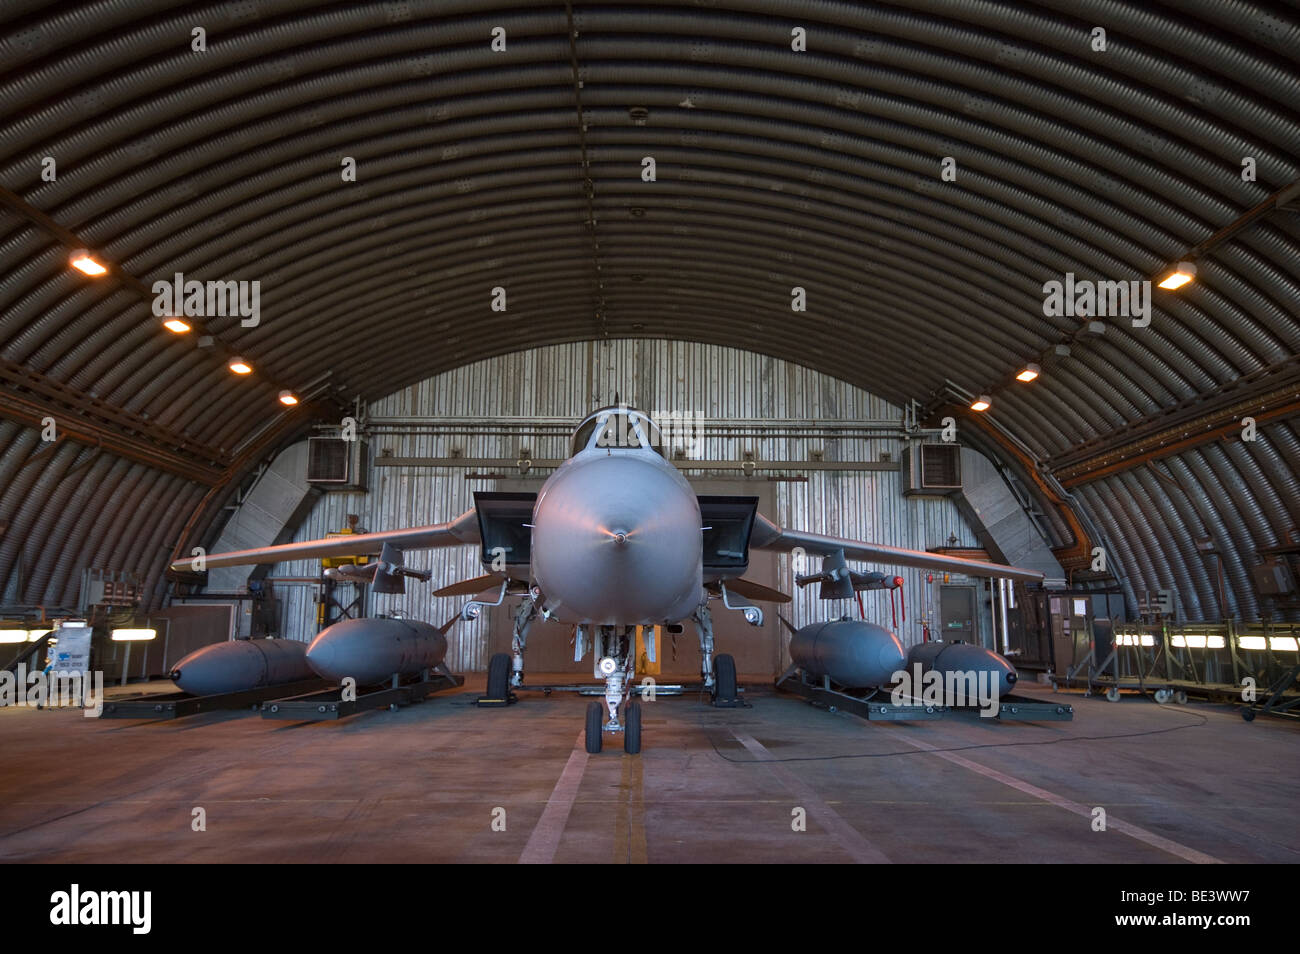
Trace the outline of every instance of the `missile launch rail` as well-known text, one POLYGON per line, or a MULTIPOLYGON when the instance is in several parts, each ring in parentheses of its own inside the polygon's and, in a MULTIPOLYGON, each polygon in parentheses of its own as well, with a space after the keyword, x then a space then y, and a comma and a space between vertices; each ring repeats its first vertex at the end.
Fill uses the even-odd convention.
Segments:
POLYGON ((105 700, 101 718, 166 719, 186 717, 202 712, 235 710, 248 708, 257 709, 264 701, 287 695, 294 695, 318 691, 330 684, 324 679, 313 678, 290 683, 260 687, 236 692, 197 696, 182 692, 144 694, 105 700))
MULTIPOLYGON (((842 710, 872 722, 931 721, 951 716, 979 715, 980 707, 961 707, 932 704, 919 701, 909 704, 895 704, 887 690, 874 690, 864 697, 830 688, 829 680, 813 681, 801 670, 793 668, 776 681, 776 689, 799 696, 831 711, 842 710)), ((1073 705, 1059 702, 1047 702, 1019 695, 1007 695, 999 697, 999 710, 995 718, 1008 722, 1073 721, 1073 705)))
POLYGON ((419 702, 435 692, 464 685, 464 678, 450 672, 441 665, 433 670, 425 670, 409 682, 403 683, 396 674, 386 688, 369 687, 369 691, 359 691, 354 699, 344 700, 342 689, 336 686, 320 691, 272 699, 261 704, 261 718, 300 721, 317 721, 341 719, 368 710, 387 708, 395 712, 399 707, 419 702))

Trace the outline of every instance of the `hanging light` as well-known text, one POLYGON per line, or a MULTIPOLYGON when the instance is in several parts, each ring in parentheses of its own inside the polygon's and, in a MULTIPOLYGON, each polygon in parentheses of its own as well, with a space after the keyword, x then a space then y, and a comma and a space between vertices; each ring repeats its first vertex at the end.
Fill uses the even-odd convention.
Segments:
POLYGON ((1191 282, 1197 277, 1197 266, 1191 262, 1179 262, 1171 273, 1166 276, 1157 286, 1163 289, 1173 290, 1191 282))
POLYGON ((229 369, 233 372, 240 375, 252 374, 252 366, 241 357, 236 357, 231 359, 228 365, 229 369))
POLYGON ((91 277, 100 277, 107 274, 108 269, 93 258, 88 250, 80 249, 73 252, 68 259, 71 266, 91 277))
POLYGON ((971 411, 981 412, 990 408, 992 404, 990 395, 981 394, 970 406, 971 411))
POLYGON ((1016 379, 1022 382, 1030 382, 1036 379, 1039 375, 1041 370, 1039 365, 1035 363, 1028 363, 1024 369, 1016 375, 1016 379))

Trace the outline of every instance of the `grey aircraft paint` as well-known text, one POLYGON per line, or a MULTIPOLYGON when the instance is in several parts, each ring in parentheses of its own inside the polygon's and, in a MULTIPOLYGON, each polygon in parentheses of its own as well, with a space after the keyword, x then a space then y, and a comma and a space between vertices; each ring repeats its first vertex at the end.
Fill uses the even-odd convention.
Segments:
POLYGON ((306 644, 293 640, 259 639, 222 642, 203 647, 185 656, 174 666, 169 675, 178 688, 193 695, 206 695, 243 691, 264 686, 278 685, 309 679, 314 675, 306 659, 306 644))
POLYGON ((880 625, 862 620, 842 619, 805 626, 793 634, 789 646, 792 661, 815 678, 828 677, 843 687, 862 688, 883 686, 893 682, 893 674, 902 669, 906 652, 897 636, 880 625))
POLYGON ((595 428, 586 444, 549 477, 538 495, 533 517, 532 573, 545 599, 544 610, 560 622, 623 625, 653 624, 683 620, 704 600, 700 506, 697 496, 679 470, 647 446, 601 446, 601 428, 595 428))
POLYGON ((908 653, 907 666, 909 672, 919 663, 922 675, 932 670, 942 674, 977 674, 987 671, 996 683, 998 696, 1010 694, 1017 680, 1017 672, 1010 662, 1000 655, 983 647, 967 643, 947 643, 938 641, 915 644, 908 653))
POLYGON ((307 648, 306 661, 316 674, 335 682, 351 677, 359 687, 383 682, 393 675, 413 675, 441 664, 446 654, 447 642, 443 631, 429 624, 413 620, 381 618, 343 620, 323 630, 307 648))

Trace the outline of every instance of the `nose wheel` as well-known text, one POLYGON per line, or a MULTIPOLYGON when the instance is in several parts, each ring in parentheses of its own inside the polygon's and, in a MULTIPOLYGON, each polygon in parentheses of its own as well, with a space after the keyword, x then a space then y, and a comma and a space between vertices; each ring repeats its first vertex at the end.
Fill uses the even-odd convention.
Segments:
MULTIPOLYGON (((619 728, 623 732, 624 750, 627 754, 641 754, 641 703, 636 700, 628 700, 623 707, 623 720, 619 728)), ((602 750, 604 733, 608 727, 604 722, 605 708, 601 702, 592 701, 588 704, 586 714, 585 747, 588 754, 599 754, 602 750)))

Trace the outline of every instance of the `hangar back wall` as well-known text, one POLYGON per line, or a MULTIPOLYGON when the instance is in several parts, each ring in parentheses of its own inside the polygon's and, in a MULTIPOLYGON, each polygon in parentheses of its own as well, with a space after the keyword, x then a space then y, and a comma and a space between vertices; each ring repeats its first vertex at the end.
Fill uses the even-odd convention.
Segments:
MULTIPOLYGON (((459 449, 465 457, 516 459, 522 445, 537 459, 565 457, 571 427, 593 408, 621 399, 649 411, 699 412, 710 429, 702 457, 708 460, 739 460, 747 450, 759 461, 808 460, 810 450, 823 450, 825 459, 879 462, 883 453, 898 461, 902 441, 889 437, 827 439, 814 422, 875 422, 883 427, 900 422, 903 410, 854 386, 789 362, 731 348, 657 340, 614 340, 553 346, 495 358, 432 377, 369 405, 374 421, 404 420, 380 425, 369 441, 372 457, 445 457, 459 449), (514 427, 480 427, 477 437, 447 432, 476 430, 447 420, 514 420, 514 427), (563 420, 542 437, 529 422, 535 418, 563 420), (712 426, 724 424, 739 436, 712 436, 712 426)), ((965 546, 977 545, 972 533, 948 498, 903 498, 900 473, 896 470, 809 471, 806 483, 752 478, 753 493, 774 502, 772 517, 787 525, 918 549, 943 544, 952 535, 965 546)), ((292 539, 311 539, 344 526, 350 512, 370 531, 437 522, 470 508, 473 490, 498 490, 505 482, 465 479, 465 469, 376 466, 365 494, 331 493, 321 497, 292 539)), ((433 584, 410 583, 404 596, 371 595, 371 613, 398 611, 441 622, 456 612, 458 599, 429 600, 428 594, 441 584, 482 574, 475 550, 411 551, 408 564, 433 570, 433 584)), ((281 599, 283 634, 302 640, 314 635, 313 585, 272 583, 281 599)), ((483 669, 492 650, 487 620, 456 628, 449 655, 453 671, 483 669)), ((797 595, 789 611, 796 626, 848 610, 847 603, 820 603, 812 592, 797 595)), ((319 562, 303 560, 274 566, 270 578, 309 577, 319 574, 319 562)), ((755 579, 793 592, 791 562, 782 555, 772 577, 757 569, 755 579)), ((868 615, 889 623, 888 597, 865 593, 868 615)), ((737 473, 691 473, 691 477, 743 486, 737 473)), ((903 570, 909 601, 921 590, 921 571, 903 570)), ((920 640, 915 614, 899 630, 905 642, 920 640)), ((682 659, 696 658, 693 633, 678 642, 682 659)), ((547 627, 533 629, 534 642, 556 642, 547 627)), ((772 618, 770 639, 782 638, 772 618)), ((719 618, 719 640, 726 636, 719 618)))

